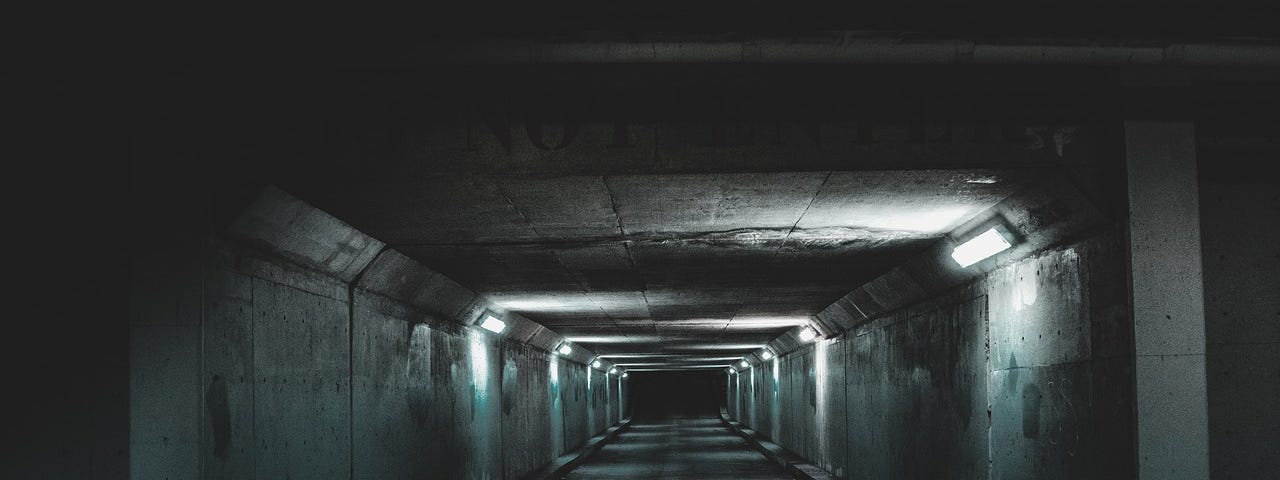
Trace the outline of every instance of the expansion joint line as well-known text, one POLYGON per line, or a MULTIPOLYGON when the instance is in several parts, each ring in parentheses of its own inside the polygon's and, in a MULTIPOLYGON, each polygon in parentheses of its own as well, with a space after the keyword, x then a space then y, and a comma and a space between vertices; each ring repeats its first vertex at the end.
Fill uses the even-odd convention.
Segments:
POLYGON ((354 350, 355 342, 355 290, 365 275, 382 255, 392 247, 384 243, 379 250, 373 257, 352 279, 347 286, 348 320, 348 402, 349 478, 355 480, 355 435, 354 424, 355 416, 354 409, 355 371, 354 364, 355 354, 354 350))

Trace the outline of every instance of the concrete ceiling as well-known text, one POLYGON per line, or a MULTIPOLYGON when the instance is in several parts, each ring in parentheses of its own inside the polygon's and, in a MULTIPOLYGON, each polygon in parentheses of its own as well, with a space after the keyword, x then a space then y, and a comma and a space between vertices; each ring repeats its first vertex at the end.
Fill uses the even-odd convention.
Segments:
POLYGON ((915 170, 911 171, 844 171, 536 177, 469 174, 453 174, 352 184, 318 203, 330 212, 428 266, 538 322, 630 368, 724 366, 815 314, 845 293, 894 266, 1013 192, 1021 182, 1016 172, 1004 170, 915 170))

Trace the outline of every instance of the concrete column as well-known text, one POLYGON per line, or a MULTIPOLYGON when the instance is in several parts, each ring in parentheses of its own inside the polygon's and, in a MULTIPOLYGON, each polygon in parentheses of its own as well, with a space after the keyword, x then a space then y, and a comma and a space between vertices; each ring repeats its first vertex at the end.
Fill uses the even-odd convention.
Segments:
POLYGON ((1195 136, 1194 126, 1191 122, 1131 121, 1125 123, 1126 162, 1128 171, 1129 233, 1135 350, 1137 467, 1141 479, 1205 479, 1209 475, 1205 355, 1205 328, 1195 136))

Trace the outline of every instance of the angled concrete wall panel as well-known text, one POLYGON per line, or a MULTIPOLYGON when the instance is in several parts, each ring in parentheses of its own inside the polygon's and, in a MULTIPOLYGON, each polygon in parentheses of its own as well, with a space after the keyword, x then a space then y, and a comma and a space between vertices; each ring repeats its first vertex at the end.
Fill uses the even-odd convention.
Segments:
POLYGON ((227 235, 251 243, 305 267, 328 274, 344 282, 350 282, 377 254, 383 247, 382 243, 306 203, 274 187, 267 187, 244 213, 240 215, 227 230, 227 235))

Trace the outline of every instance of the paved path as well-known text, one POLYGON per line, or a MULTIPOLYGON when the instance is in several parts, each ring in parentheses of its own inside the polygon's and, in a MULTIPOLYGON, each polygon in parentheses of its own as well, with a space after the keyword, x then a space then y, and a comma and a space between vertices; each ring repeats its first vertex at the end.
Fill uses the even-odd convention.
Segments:
POLYGON ((667 480, 680 479, 698 480, 721 479, 746 480, 793 479, 778 466, 747 446, 744 440, 727 430, 716 417, 692 419, 672 419, 647 422, 637 421, 627 430, 564 478, 574 480, 657 479, 667 480))

